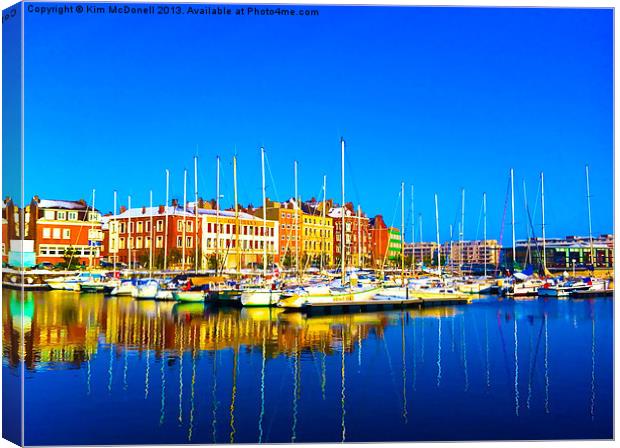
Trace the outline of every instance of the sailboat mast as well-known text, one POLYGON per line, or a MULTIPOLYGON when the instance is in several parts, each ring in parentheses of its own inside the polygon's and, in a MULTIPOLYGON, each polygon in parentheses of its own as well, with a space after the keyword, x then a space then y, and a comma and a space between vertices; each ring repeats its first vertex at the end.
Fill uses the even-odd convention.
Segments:
POLYGON ((543 252, 543 271, 546 277, 547 266, 546 259, 546 245, 545 222, 545 209, 544 186, 544 174, 542 171, 540 175, 541 181, 541 200, 542 222, 542 236, 543 242, 542 240, 543 252))
POLYGON ((187 200, 187 169, 184 170, 183 203, 183 209, 182 232, 182 271, 185 272, 186 250, 186 222, 187 200))
POLYGON ((483 247, 484 253, 484 275, 486 279, 487 273, 487 219, 486 196, 486 191, 483 194, 483 220, 484 218, 483 227, 483 235, 484 243, 483 247))
POLYGON ((198 234, 198 170, 197 165, 198 159, 196 155, 194 158, 194 195, 195 199, 194 204, 194 210, 195 214, 194 221, 194 234, 195 232, 194 241, 194 245, 195 249, 194 254, 195 273, 199 272, 198 271, 198 259, 199 255, 198 234))
POLYGON ((346 250, 345 241, 345 168, 344 164, 345 150, 345 141, 341 136, 341 188, 342 192, 341 221, 341 266, 342 286, 344 286, 345 279, 346 257, 345 248, 346 250))
POLYGON ((295 159, 294 164, 294 196, 295 194, 294 203, 294 209, 293 209, 295 216, 295 245, 295 265, 298 279, 300 277, 299 264, 299 246, 300 242, 299 237, 299 221, 298 192, 297 169, 297 162, 295 159))
POLYGON ((263 216, 263 281, 266 277, 267 271, 267 241, 266 234, 267 236, 266 213, 266 197, 265 174, 265 160, 264 155, 265 151, 263 147, 261 147, 261 163, 262 185, 262 194, 263 216))
MULTIPOLYGON (((115 189, 113 196, 113 226, 114 232, 109 233, 110 236, 114 235, 115 242, 114 247, 115 249, 113 255, 113 275, 116 279, 116 270, 117 254, 119 249, 118 244, 118 230, 116 217, 117 211, 117 192, 115 189)), ((110 240, 110 246, 112 245, 110 240)))
POLYGON ((237 270, 237 276, 240 277, 241 269, 241 260, 239 240, 239 215, 238 202, 237 179, 237 160, 236 156, 233 156, 233 170, 234 192, 234 200, 235 204, 234 208, 235 214, 235 244, 237 260, 236 264, 237 270))
MULTIPOLYGON (((91 222, 91 235, 89 236, 88 241, 89 239, 89 244, 93 244, 89 247, 89 268, 93 267, 92 266, 93 258, 93 250, 94 252, 96 246, 94 241, 91 242, 90 236, 93 236, 92 233, 94 233, 94 219, 89 219, 91 222)), ((94 218, 95 202, 95 189, 93 189, 92 194, 92 198, 91 217, 89 218, 94 218)))
POLYGON ((440 238, 439 225, 438 202, 438 197, 436 192, 434 196, 435 200, 435 212, 436 230, 437 250, 438 270, 440 277, 441 275, 441 253, 440 238))
POLYGON ((128 268, 131 272, 132 267, 131 252, 132 241, 131 222, 131 196, 128 196, 128 238, 127 242, 128 256, 128 268))
POLYGON ((219 217, 220 207, 219 203, 220 199, 220 158, 218 155, 216 158, 216 233, 215 256, 215 274, 218 275, 219 259, 220 235, 220 230, 219 217))
POLYGON ((516 261, 516 252, 515 221, 515 214, 514 191, 514 169, 511 168, 510 172, 511 190, 511 205, 512 227, 512 250, 513 272, 516 261))
POLYGON ((527 193, 525 179, 523 179, 524 204, 525 212, 528 217, 528 219, 526 219, 526 232, 527 252, 526 261, 529 257, 530 264, 531 262, 530 237, 530 232, 529 213, 527 197, 527 193))
MULTIPOLYGON (((323 190, 322 223, 322 227, 326 227, 325 226, 326 216, 326 174, 323 177, 323 190)), ((325 249, 324 251, 325 232, 324 228, 321 231, 321 248, 320 265, 320 269, 322 273, 324 266, 324 257, 325 249)))
POLYGON ((164 209, 165 213, 165 226, 164 249, 164 257, 163 266, 165 272, 167 269, 167 265, 168 243, 169 217, 168 213, 169 199, 169 170, 167 169, 165 170, 166 176, 166 196, 165 200, 166 200, 164 209))
POLYGON ((590 259, 593 269, 596 264, 596 259, 594 251, 591 215, 590 190, 589 173, 589 169, 588 165, 585 166, 586 180, 587 199, 588 213, 589 235, 590 253, 590 259))
POLYGON ((460 265, 460 270, 462 273, 462 269, 465 263, 464 250, 464 226, 465 220, 464 222, 465 216, 465 190, 466 189, 462 188, 461 214, 460 238, 460 245, 459 249, 461 266, 460 265))
MULTIPOLYGON (((453 275, 454 271, 454 267, 453 250, 453 226, 451 223, 449 226, 450 244, 449 248, 450 260, 450 265, 451 269, 450 270, 453 275)), ((445 265, 448 265, 447 261, 445 265)))
MULTIPOLYGON (((405 211, 404 200, 404 187, 405 183, 401 181, 401 245, 400 249, 401 267, 401 286, 405 286, 404 277, 404 247, 405 225, 405 220, 404 216, 405 211)), ((388 239, 387 243, 389 246, 389 229, 388 232, 388 239)))
MULTIPOLYGON (((414 222, 415 224, 414 211, 414 187, 415 186, 411 185, 411 237, 412 251, 411 266, 412 274, 415 273, 415 255, 414 251, 415 239, 415 227, 414 222)), ((403 239, 404 237, 404 230, 403 232, 403 239)))
POLYGON ((361 207, 358 203, 357 224, 357 229, 358 251, 358 267, 362 269, 362 257, 361 236, 361 207))
POLYGON ((153 197, 152 190, 150 190, 149 195, 149 208, 150 214, 149 212, 150 217, 149 228, 150 232, 149 253, 149 277, 152 277, 153 271, 153 197))
MULTIPOLYGON (((419 216, 419 226, 418 224, 419 232, 420 253, 420 255, 422 266, 424 261, 422 246, 423 242, 423 220, 422 213, 420 213, 419 216)), ((415 247, 414 245, 413 252, 414 254, 415 252, 415 247)))

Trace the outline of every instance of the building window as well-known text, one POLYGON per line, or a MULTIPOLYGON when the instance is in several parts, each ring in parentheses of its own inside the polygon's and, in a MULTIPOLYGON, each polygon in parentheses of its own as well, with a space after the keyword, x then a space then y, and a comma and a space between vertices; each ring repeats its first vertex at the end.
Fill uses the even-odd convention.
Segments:
POLYGON ((60 239, 60 229, 58 228, 54 228, 52 232, 53 238, 54 239, 60 239))
POLYGON ((156 227, 157 232, 162 232, 164 229, 164 220, 157 220, 156 227))
POLYGON ((182 236, 177 236, 177 247, 180 248, 182 247, 183 243, 182 236))
POLYGON ((125 249, 126 245, 125 244, 125 238, 123 237, 122 236, 119 240, 119 249, 125 249))
POLYGON ((125 233, 126 231, 126 223, 124 222, 120 222, 119 225, 119 233, 125 233))
POLYGON ((51 229, 49 228, 43 228, 42 234, 44 239, 49 239, 51 236, 51 229))
POLYGON ((193 230, 193 221, 187 221, 187 230, 188 232, 192 232, 193 230))
POLYGON ((132 237, 130 238, 128 238, 128 248, 130 249, 134 249, 134 238, 132 237))
POLYGON ((140 235, 136 240, 136 249, 142 249, 143 239, 140 235))
POLYGON ((145 222, 145 232, 150 232, 151 230, 151 222, 150 220, 145 222))
POLYGON ((58 211, 57 214, 57 219, 60 220, 66 220, 66 212, 62 211, 58 211))
MULTIPOLYGON (((54 220, 55 216, 55 212, 52 210, 45 210, 44 213, 44 219, 49 220, 54 220)), ((17 218, 16 221, 19 221, 17 218)))
POLYGON ((149 236, 148 236, 146 237, 145 238, 145 248, 150 248, 151 246, 151 240, 149 236))
POLYGON ((137 233, 143 233, 143 223, 142 221, 138 221, 137 224, 137 233))
POLYGON ((177 231, 182 232, 183 228, 182 225, 183 227, 183 223, 180 219, 178 222, 177 220, 177 231))
POLYGON ((135 223, 134 222, 130 222, 129 225, 129 231, 130 233, 134 233, 135 225, 135 223))
POLYGON ((62 238, 66 240, 70 239, 70 229, 63 229, 62 234, 62 238))
POLYGON ((186 247, 193 247, 193 237, 189 236, 190 237, 186 237, 186 247))
POLYGON ((157 236, 156 239, 156 248, 162 248, 163 246, 163 237, 161 236, 157 236))
POLYGON ((68 220, 73 221, 77 221, 78 219, 78 213, 76 212, 68 212, 68 220))

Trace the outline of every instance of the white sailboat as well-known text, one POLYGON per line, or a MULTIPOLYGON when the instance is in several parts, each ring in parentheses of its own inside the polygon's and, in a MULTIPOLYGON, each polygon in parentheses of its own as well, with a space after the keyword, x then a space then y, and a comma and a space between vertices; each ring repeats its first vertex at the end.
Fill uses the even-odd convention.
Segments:
MULTIPOLYGON (((271 283, 271 285, 267 284, 258 288, 247 289, 242 292, 240 297, 241 303, 244 307, 255 306, 272 306, 276 304, 280 298, 282 291, 277 287, 275 283, 271 283)), ((261 162, 262 184, 263 227, 263 270, 262 274, 264 283, 266 284, 268 259, 267 256, 267 246, 266 201, 265 170, 264 148, 261 147, 261 162)))
POLYGON ((333 282, 328 286, 318 285, 317 289, 311 288, 298 288, 283 295, 282 299, 278 303, 278 307, 289 308, 301 308, 307 305, 317 305, 338 302, 365 301, 371 299, 384 289, 380 285, 364 283, 358 281, 357 273, 353 272, 347 277, 346 260, 345 227, 345 172, 344 168, 345 146, 345 141, 341 137, 341 177, 342 181, 341 232, 341 279, 333 282))

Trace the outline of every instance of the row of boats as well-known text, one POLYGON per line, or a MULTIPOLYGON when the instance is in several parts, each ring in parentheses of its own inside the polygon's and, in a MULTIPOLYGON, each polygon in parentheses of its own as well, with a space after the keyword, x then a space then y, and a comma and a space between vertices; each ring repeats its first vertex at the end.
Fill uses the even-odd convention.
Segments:
POLYGON ((246 306, 276 306, 286 308, 302 308, 308 306, 327 306, 337 304, 369 303, 389 300, 414 301, 424 300, 455 301, 472 299, 472 295, 499 294, 514 298, 534 296, 565 297, 583 293, 587 295, 607 295, 613 293, 612 281, 593 278, 570 278, 562 276, 550 279, 542 279, 535 276, 529 277, 517 274, 508 278, 474 277, 455 277, 384 275, 370 270, 350 269, 344 277, 336 271, 298 277, 284 278, 273 276, 266 278, 259 275, 249 275, 244 278, 194 274, 183 274, 168 278, 120 278, 112 273, 83 272, 73 275, 50 278, 45 281, 50 288, 88 293, 101 293, 109 295, 126 295, 145 300, 173 300, 181 302, 212 302, 222 304, 246 306))

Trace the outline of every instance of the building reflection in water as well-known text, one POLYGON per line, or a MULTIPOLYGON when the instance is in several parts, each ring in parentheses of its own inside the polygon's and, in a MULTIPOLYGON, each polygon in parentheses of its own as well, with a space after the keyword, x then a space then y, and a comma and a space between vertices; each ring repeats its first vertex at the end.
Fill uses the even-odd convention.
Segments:
MULTIPOLYGON (((4 291, 3 310, 3 355, 6 366, 17 367, 22 359, 28 371, 59 369, 84 369, 86 394, 90 395, 96 370, 91 371, 91 361, 101 351, 103 389, 110 395, 121 384, 127 390, 131 356, 139 357, 144 370, 139 369, 143 400, 156 400, 159 427, 171 422, 183 427, 187 442, 198 441, 196 434, 207 427, 211 442, 244 442, 247 437, 237 407, 239 401, 248 399, 239 393, 240 354, 260 354, 255 383, 256 396, 254 406, 257 417, 252 426, 259 444, 269 439, 272 400, 280 399, 266 387, 271 360, 282 356, 288 362, 286 373, 291 389, 282 394, 290 407, 290 442, 305 441, 301 401, 308 379, 304 384, 302 359, 311 360, 317 370, 317 397, 325 403, 328 386, 328 358, 338 365, 339 379, 333 371, 330 397, 340 402, 339 440, 348 441, 355 408, 346 396, 355 397, 356 376, 370 362, 363 357, 373 347, 380 350, 399 398, 394 407, 400 408, 400 419, 405 426, 416 416, 416 383, 419 377, 420 394, 429 393, 423 386, 430 373, 436 390, 449 389, 455 384, 466 393, 480 382, 485 392, 499 384, 512 386, 511 403, 507 408, 517 418, 535 405, 536 372, 541 372, 543 381, 539 388, 546 414, 551 413, 550 394, 551 330, 548 317, 557 318, 552 307, 538 309, 536 315, 520 315, 518 305, 490 308, 480 321, 457 306, 396 311, 307 316, 274 308, 213 308, 204 304, 140 301, 127 297, 106 298, 99 294, 85 295, 59 291, 26 294, 22 308, 16 291, 4 291), (203 359, 209 359, 208 421, 196 413, 204 393, 199 391, 200 383, 206 383, 203 359), (225 352, 232 352, 231 362, 222 375, 220 360, 225 352), (400 347, 401 375, 395 374, 393 356, 400 347), (388 327, 400 328, 388 344, 388 327), (495 376, 505 367, 507 375, 494 381, 491 367, 495 376), (425 349, 430 350, 429 363, 424 363, 425 349), (23 331, 24 349, 20 351, 20 337, 23 331), (355 353, 347 362, 347 354, 355 353)), ((595 316, 593 307, 588 316, 567 316, 573 323, 583 318, 591 321, 589 331, 591 335, 589 416, 594 421, 596 392, 596 337, 595 316)))

